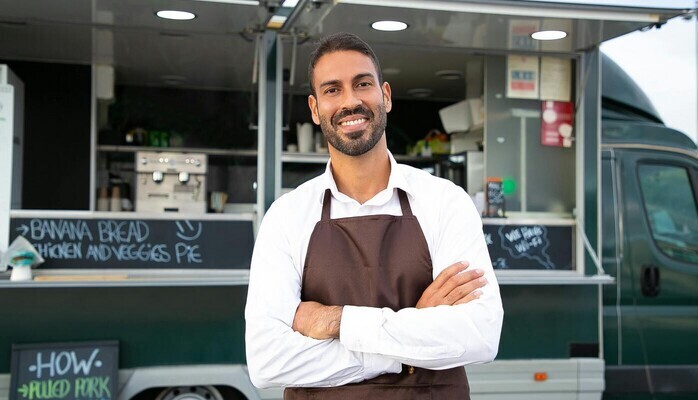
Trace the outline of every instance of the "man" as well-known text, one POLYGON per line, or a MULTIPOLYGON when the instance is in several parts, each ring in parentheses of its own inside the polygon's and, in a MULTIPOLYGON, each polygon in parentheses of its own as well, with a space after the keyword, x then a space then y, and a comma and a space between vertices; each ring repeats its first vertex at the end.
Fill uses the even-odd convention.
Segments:
POLYGON ((329 143, 330 159, 325 173, 278 199, 268 211, 259 230, 252 260, 246 316, 247 361, 252 382, 259 387, 286 386, 285 399, 469 399, 469 388, 462 365, 493 361, 497 351, 503 315, 499 292, 483 236, 481 221, 469 196, 458 186, 414 168, 397 164, 387 148, 385 134, 387 114, 392 109, 390 85, 383 81, 378 61, 369 46, 353 34, 339 33, 323 39, 311 56, 309 75, 311 91, 308 102, 314 123, 320 125, 329 143))

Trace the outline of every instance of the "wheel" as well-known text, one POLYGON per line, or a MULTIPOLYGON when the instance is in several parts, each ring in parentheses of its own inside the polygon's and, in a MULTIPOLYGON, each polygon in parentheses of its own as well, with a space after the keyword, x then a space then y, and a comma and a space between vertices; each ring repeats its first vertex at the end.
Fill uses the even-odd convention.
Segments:
POLYGON ((181 387, 172 387, 164 389, 156 398, 156 400, 224 400, 224 398, 218 390, 213 386, 183 386, 181 387))

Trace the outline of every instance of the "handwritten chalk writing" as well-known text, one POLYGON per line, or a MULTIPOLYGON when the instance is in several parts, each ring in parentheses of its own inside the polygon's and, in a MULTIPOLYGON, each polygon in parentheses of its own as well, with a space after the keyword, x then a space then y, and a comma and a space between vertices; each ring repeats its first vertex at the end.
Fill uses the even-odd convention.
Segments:
POLYGON ((510 232, 506 233, 505 232, 505 237, 511 242, 513 242, 521 238, 521 234, 518 229, 515 229, 510 232))
POLYGON ((144 221, 123 221, 103 220, 98 222, 99 241, 103 243, 130 243, 134 242, 141 243, 145 241, 149 235, 149 227, 144 221))
POLYGON ((175 251, 177 263, 181 263, 183 258, 189 263, 202 263, 201 255, 199 252, 199 245, 195 245, 191 246, 187 244, 179 242, 175 246, 175 251))
POLYGON ((77 240, 81 241, 87 238, 93 240, 92 234, 86 222, 81 220, 72 221, 62 220, 51 220, 31 219, 29 227, 30 236, 32 240, 43 240, 46 238, 53 240, 77 240))
POLYGON ((528 226, 524 226, 520 228, 523 236, 525 239, 529 239, 534 237, 543 235, 544 234, 543 229, 541 226, 534 226, 526 227, 528 226))
POLYGON ((163 263, 171 261, 171 256, 165 244, 161 244, 153 245, 149 243, 144 243, 139 245, 135 244, 121 244, 117 246, 102 244, 92 244, 88 246, 86 258, 98 261, 106 261, 114 258, 119 261, 138 261, 163 263))
POLYGON ((44 361, 44 352, 36 352, 36 364, 28 366, 28 371, 36 373, 36 378, 41 380, 43 371, 47 370, 49 377, 62 376, 70 372, 77 374, 81 373, 87 375, 89 374, 93 364, 99 367, 102 363, 98 360, 95 362, 99 349, 94 349, 88 359, 79 359, 74 351, 69 352, 65 351, 60 352, 52 351, 47 361, 44 361))
POLYGON ((124 213, 118 218, 97 218, 93 216, 71 219, 69 215, 63 219, 72 223, 67 225, 58 218, 37 218, 33 223, 34 237, 43 237, 42 241, 31 239, 32 218, 11 218, 9 230, 11 236, 22 234, 39 250, 45 261, 41 269, 89 269, 186 268, 193 267, 198 268, 208 265, 218 269, 248 268, 254 242, 251 221, 204 221, 179 219, 132 219, 124 213), (63 238, 52 240, 50 235, 63 238), (231 239, 237 244, 230 248, 231 239), (69 233, 77 239, 69 240, 69 233))
POLYGON ((59 259, 82 259, 82 244, 80 243, 65 242, 57 243, 48 242, 42 243, 41 242, 33 244, 39 254, 44 258, 59 259))
POLYGON ((74 394, 75 398, 111 398, 111 392, 109 389, 109 377, 103 376, 93 377, 76 378, 74 384, 74 394))
POLYGON ((66 379, 51 380, 50 379, 41 381, 37 380, 34 380, 27 383, 18 388, 17 391, 22 397, 29 400, 42 399, 63 399, 70 393, 71 387, 70 381, 66 379))
POLYGON ((490 181, 487 184, 487 201, 490 206, 496 205, 500 205, 504 204, 504 199, 502 182, 490 181))
POLYGON ((498 229, 501 240, 502 248, 508 251, 511 256, 515 258, 525 258, 539 262, 545 269, 554 269, 554 265, 546 251, 550 244, 547 237, 547 231, 545 227, 538 225, 533 226, 510 227, 504 226, 498 229))
POLYGON ((500 257, 495 260, 494 260, 492 264, 494 269, 506 269, 508 268, 507 263, 505 258, 500 257))
POLYGON ((491 233, 485 233, 484 235, 486 243, 488 246, 493 244, 492 236, 491 233))
POLYGON ((203 229, 201 222, 196 223, 196 228, 189 220, 185 220, 186 227, 180 221, 176 221, 177 230, 176 234, 179 238, 183 240, 190 241, 198 239, 202 233, 203 229))

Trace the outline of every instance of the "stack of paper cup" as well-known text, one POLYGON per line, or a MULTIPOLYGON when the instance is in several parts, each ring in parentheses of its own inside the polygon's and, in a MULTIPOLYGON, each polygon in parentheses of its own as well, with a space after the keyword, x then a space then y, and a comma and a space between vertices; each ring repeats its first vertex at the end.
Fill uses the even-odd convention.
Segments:
POLYGON ((312 124, 308 123, 302 124, 297 124, 297 130, 298 148, 299 152, 304 153, 308 153, 313 152, 314 143, 313 138, 313 129, 312 124))

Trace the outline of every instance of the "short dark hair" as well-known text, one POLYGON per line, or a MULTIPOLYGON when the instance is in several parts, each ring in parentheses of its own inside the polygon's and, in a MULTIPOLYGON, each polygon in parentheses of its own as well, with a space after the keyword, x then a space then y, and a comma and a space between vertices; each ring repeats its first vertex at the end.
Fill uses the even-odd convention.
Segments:
POLYGON ((379 84, 383 84, 383 78, 379 62, 375 54, 369 45, 357 36, 353 34, 344 32, 340 32, 324 37, 318 41, 314 50, 311 54, 308 69, 308 81, 310 85, 311 94, 316 95, 313 80, 313 75, 314 69, 319 59, 326 54, 338 51, 355 51, 365 55, 370 58, 376 70, 379 84))

